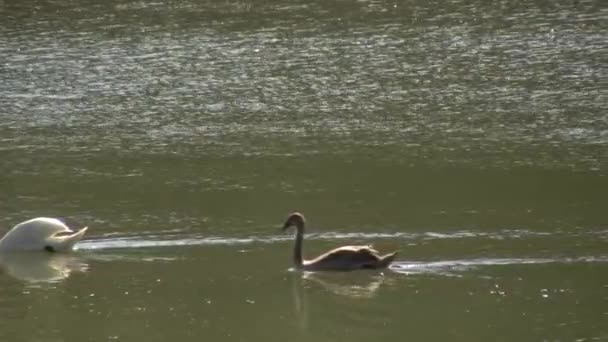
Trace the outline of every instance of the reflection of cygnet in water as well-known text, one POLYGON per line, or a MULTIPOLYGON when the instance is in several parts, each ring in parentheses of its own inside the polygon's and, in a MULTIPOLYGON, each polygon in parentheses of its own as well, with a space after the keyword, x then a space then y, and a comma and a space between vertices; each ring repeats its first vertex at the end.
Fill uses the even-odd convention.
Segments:
POLYGON ((320 285, 327 290, 335 294, 356 298, 370 298, 376 295, 376 293, 381 286, 382 285, 391 281, 381 273, 372 277, 358 278, 343 276, 336 276, 336 274, 321 274, 308 272, 302 273, 302 279, 306 281, 311 281, 320 285))
POLYGON ((14 253, 0 253, 0 273, 6 273, 17 279, 30 282, 57 282, 67 278, 73 272, 83 272, 88 269, 88 265, 83 259, 71 254, 51 254, 42 252, 34 253, 29 253, 18 252, 14 253))
POLYGON ((318 291, 314 288, 320 288, 329 292, 334 295, 344 296, 349 298, 344 302, 341 300, 337 302, 347 303, 350 318, 359 319, 356 317, 351 317, 350 312, 357 316, 358 310, 351 311, 353 303, 360 303, 358 305, 367 307, 370 298, 375 297, 382 286, 387 285, 394 284, 395 278, 390 276, 386 276, 382 273, 377 273, 373 274, 367 273, 350 273, 330 273, 308 272, 304 272, 292 272, 294 307, 295 320, 298 332, 300 336, 292 340, 312 341, 311 340, 319 339, 319 332, 311 328, 311 319, 324 321, 326 317, 319 317, 317 314, 311 315, 310 306, 315 302, 314 298, 311 302, 311 297, 318 297, 318 291))

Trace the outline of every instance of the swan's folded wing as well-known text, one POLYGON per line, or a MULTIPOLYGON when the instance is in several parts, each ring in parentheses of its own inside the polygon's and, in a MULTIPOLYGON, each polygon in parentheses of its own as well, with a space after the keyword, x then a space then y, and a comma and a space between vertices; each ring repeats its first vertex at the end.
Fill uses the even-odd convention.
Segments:
POLYGON ((47 239, 47 244, 44 248, 50 251, 68 251, 73 249, 74 245, 83 238, 88 228, 89 227, 85 227, 72 234, 65 234, 65 233, 53 235, 47 239))

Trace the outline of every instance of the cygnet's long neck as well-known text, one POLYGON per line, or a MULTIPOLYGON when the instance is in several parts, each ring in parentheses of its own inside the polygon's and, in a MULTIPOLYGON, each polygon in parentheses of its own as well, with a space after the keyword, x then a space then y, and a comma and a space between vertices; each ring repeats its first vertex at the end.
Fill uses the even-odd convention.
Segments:
POLYGON ((295 241, 293 259, 295 267, 300 268, 303 266, 302 248, 304 231, 304 224, 303 222, 299 222, 296 226, 296 237, 295 241))

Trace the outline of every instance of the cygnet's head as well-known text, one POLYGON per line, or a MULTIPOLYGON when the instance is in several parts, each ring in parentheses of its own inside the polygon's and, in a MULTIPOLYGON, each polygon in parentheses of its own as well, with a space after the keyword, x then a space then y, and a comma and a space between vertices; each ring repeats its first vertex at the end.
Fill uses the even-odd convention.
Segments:
POLYGON ((303 227, 305 222, 304 216, 301 214, 296 212, 289 215, 282 228, 283 232, 287 229, 292 226, 299 227, 303 227))

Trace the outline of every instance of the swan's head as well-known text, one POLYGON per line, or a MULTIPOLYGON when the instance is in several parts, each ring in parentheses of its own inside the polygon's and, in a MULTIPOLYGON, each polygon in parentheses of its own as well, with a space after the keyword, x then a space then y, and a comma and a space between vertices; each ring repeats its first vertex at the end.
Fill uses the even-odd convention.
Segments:
POLYGON ((82 239, 87 230, 86 226, 79 231, 74 232, 58 219, 41 217, 32 219, 21 223, 12 228, 0 241, 0 251, 44 251, 59 252, 72 250, 75 244, 82 239))
POLYGON ((282 228, 283 231, 293 226, 301 228, 304 226, 305 220, 303 215, 299 213, 296 212, 289 215, 282 228))

